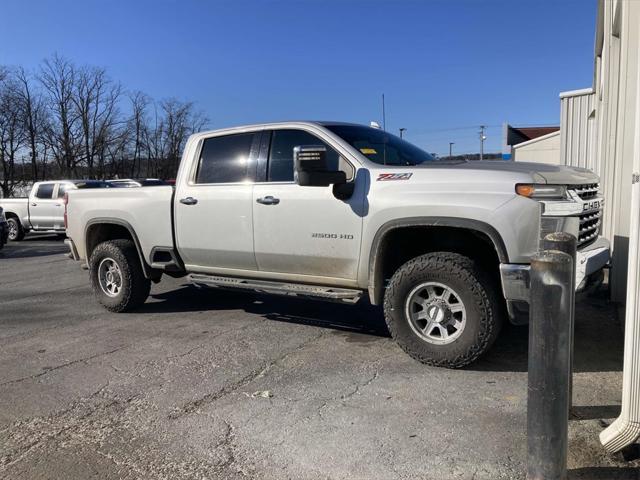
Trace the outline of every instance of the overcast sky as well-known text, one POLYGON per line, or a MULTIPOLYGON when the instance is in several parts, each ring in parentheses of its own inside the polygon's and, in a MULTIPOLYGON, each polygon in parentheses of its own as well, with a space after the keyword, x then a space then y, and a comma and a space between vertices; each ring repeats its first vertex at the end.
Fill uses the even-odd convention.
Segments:
POLYGON ((381 94, 386 93, 387 129, 407 128, 406 137, 430 152, 448 154, 448 141, 456 142, 454 153, 479 151, 477 125, 489 125, 486 151, 500 151, 502 121, 514 124, 556 124, 560 121, 558 92, 592 86, 596 0, 555 0, 311 1, 183 1, 3 0, 0 34, 0 65, 21 65, 35 70, 42 59, 56 52, 75 62, 103 66, 128 89, 141 90, 156 98, 174 97, 195 102, 211 120, 210 128, 273 120, 306 119, 353 121, 357 122, 382 121, 381 94))

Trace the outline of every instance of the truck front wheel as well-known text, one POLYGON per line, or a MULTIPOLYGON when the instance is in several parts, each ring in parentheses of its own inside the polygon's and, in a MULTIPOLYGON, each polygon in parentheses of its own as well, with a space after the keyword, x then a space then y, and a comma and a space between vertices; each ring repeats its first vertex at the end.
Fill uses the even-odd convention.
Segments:
POLYGON ((123 239, 116 239, 101 243, 94 249, 89 261, 90 274, 93 290, 99 301, 106 309, 115 312, 122 312, 129 311, 143 304, 149 295, 151 283, 149 279, 145 278, 135 245, 131 240, 123 239))
POLYGON ((385 321, 394 339, 410 356, 428 365, 452 368, 460 368, 473 362, 489 349, 497 337, 501 326, 501 320, 498 291, 491 280, 470 258, 450 252, 433 252, 413 259, 401 266, 393 276, 385 293, 384 304, 385 321))
POLYGON ((15 216, 7 219, 8 226, 9 232, 8 236, 9 240, 14 241, 19 241, 24 240, 25 232, 19 220, 15 216))

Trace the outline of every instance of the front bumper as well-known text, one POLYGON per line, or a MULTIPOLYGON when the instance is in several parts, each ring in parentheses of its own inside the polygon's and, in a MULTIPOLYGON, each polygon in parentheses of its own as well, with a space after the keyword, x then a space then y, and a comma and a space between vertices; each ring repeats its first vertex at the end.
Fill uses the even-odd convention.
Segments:
MULTIPOLYGON (((603 237, 599 237, 595 242, 577 252, 576 259, 576 290, 579 291, 584 287, 587 277, 603 269, 610 262, 610 241, 603 237)), ((529 292, 530 288, 530 265, 516 264, 500 264, 500 270, 503 292, 505 299, 509 302, 524 302, 528 303, 530 298, 529 292)))

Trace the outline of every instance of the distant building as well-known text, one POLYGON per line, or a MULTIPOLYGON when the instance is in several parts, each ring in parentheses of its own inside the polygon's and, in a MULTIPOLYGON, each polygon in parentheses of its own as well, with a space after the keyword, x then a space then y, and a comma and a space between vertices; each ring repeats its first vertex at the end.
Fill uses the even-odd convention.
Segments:
POLYGON ((502 156, 503 160, 509 160, 528 161, 540 163, 547 163, 558 164, 560 161, 560 126, 547 126, 515 127, 505 122, 503 125, 503 141, 502 156))

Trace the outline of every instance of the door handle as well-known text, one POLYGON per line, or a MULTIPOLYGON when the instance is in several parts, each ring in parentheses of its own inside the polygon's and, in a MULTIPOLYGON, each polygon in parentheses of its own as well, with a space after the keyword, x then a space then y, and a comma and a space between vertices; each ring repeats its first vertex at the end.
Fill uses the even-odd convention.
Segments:
POLYGON ((31 206, 37 206, 37 203, 31 203, 31 206))
POLYGON ((54 205, 57 207, 59 207, 63 205, 58 203, 54 205))
POLYGON ((198 203, 198 200, 192 197, 188 197, 180 199, 180 203, 187 205, 194 205, 198 203))
POLYGON ((261 204, 266 205, 275 205, 279 204, 280 201, 281 200, 272 196, 266 196, 264 197, 258 198, 256 201, 261 204))

